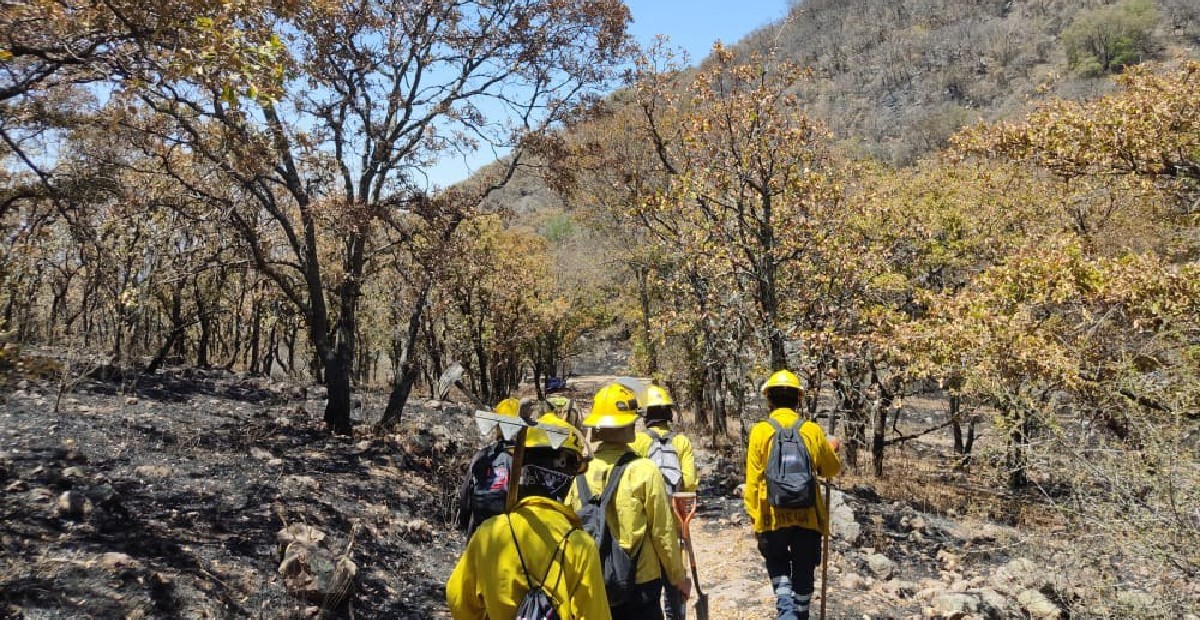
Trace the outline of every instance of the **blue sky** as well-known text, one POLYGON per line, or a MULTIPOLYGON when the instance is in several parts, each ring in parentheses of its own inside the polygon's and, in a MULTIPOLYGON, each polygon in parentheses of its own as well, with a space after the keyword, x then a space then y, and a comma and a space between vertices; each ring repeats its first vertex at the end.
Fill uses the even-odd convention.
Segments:
POLYGON ((648 43, 657 34, 667 34, 675 46, 685 49, 694 63, 706 57, 714 41, 719 40, 726 44, 734 43, 753 30, 785 15, 789 2, 785 0, 626 0, 634 19, 629 31, 641 43, 648 43))
MULTIPOLYGON (((629 32, 641 44, 648 44, 659 34, 667 35, 674 47, 685 50, 693 64, 705 58, 716 40, 730 45, 757 28, 784 16, 787 12, 788 0, 625 0, 634 18, 629 32)), ((427 171, 429 184, 444 187, 466 178, 478 168, 494 160, 495 155, 489 152, 476 154, 466 161, 452 156, 427 171)))

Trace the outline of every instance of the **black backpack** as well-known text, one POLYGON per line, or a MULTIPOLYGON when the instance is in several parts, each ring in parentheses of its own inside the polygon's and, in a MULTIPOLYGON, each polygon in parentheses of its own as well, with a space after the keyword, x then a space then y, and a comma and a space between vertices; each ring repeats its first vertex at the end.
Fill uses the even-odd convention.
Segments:
POLYGON ((593 537, 597 545, 602 566, 608 602, 610 607, 618 606, 633 600, 636 584, 636 574, 643 541, 639 542, 632 555, 624 551, 619 542, 612 534, 607 524, 607 508, 614 497, 621 478, 628 464, 639 457, 634 452, 625 452, 609 472, 608 480, 602 495, 592 495, 584 475, 576 476, 577 492, 583 505, 577 512, 585 530, 593 537))
MULTIPOLYGON (((565 564, 566 545, 571 535, 579 528, 571 527, 556 547, 546 568, 540 580, 535 581, 530 574, 517 540, 512 524, 511 517, 508 517, 508 523, 514 546, 518 555, 528 588, 526 593, 519 602, 516 609, 514 620, 561 620, 562 618, 553 599, 547 590, 545 582, 553 565, 555 560, 561 556, 560 567, 565 564)), ((558 576, 560 580, 565 572, 565 566, 558 576)), ((555 587, 559 584, 556 580, 555 587)))
POLYGON ((799 420, 786 430, 774 419, 768 417, 767 421, 775 430, 773 446, 768 456, 765 472, 769 504, 777 508, 798 509, 811 508, 816 505, 816 481, 813 474, 811 456, 799 432, 804 420, 799 420))
POLYGON ((672 441, 677 433, 669 432, 660 435, 655 431, 647 429, 646 433, 652 439, 647 456, 658 468, 663 477, 669 492, 673 493, 681 489, 683 476, 679 455, 672 441))
POLYGON ((505 512, 508 489, 511 477, 512 455, 507 452, 507 443, 497 442, 480 452, 472 462, 467 474, 469 478, 469 524, 468 531, 471 532, 487 519, 505 512))

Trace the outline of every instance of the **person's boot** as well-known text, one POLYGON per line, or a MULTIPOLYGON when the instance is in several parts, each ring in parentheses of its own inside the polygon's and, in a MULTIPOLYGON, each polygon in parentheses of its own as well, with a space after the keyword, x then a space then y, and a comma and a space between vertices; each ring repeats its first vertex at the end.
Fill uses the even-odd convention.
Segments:
MULTIPOLYGON (((776 597, 776 605, 777 613, 776 620, 801 620, 797 614, 791 580, 786 576, 772 578, 772 584, 776 597)), ((807 618, 807 614, 803 617, 807 618)))
POLYGON ((812 593, 802 595, 795 593, 793 597, 796 620, 808 620, 810 616, 810 611, 812 599, 812 593))

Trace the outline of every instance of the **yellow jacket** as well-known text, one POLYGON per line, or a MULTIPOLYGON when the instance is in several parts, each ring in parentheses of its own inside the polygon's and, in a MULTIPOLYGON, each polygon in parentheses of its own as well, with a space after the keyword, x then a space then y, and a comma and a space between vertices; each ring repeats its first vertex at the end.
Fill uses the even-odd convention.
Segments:
MULTIPOLYGON (((769 504, 765 473, 768 456, 774 445, 775 430, 768 422, 760 421, 754 425, 750 434, 745 466, 746 478, 743 497, 745 509, 752 522, 754 533, 771 532, 791 525, 828 533, 829 518, 819 485, 817 491, 817 508, 797 509, 786 509, 773 507, 769 504)), ((812 421, 806 421, 798 430, 811 456, 814 473, 825 478, 832 478, 840 472, 840 460, 831 448, 821 427, 812 421)), ((799 415, 792 409, 776 409, 769 414, 786 430, 799 419, 799 415)))
MULTIPOLYGON (((693 449, 690 439, 682 434, 676 434, 671 440, 679 459, 682 476, 682 485, 678 490, 686 492, 693 492, 697 489, 698 479, 695 464, 693 449)), ((646 431, 638 432, 635 442, 630 446, 639 456, 648 457, 651 445, 656 437, 661 437, 670 431, 667 427, 647 427, 646 431)))
POLYGON ((559 502, 543 497, 528 497, 520 500, 510 513, 486 520, 474 533, 446 585, 446 597, 453 619, 472 620, 514 618, 518 604, 529 588, 513 538, 514 532, 530 576, 536 581, 546 575, 544 589, 554 602, 563 618, 579 620, 611 620, 598 551, 591 537, 583 530, 574 531, 565 543, 562 555, 551 557, 571 527, 580 528, 581 524, 574 512, 559 502))
MULTIPOLYGON (((665 483, 657 467, 649 459, 638 458, 628 464, 608 512, 608 524, 622 548, 633 555, 637 544, 642 544, 635 582, 640 584, 664 577, 667 583, 680 583, 686 576, 678 540, 678 534, 665 483), (668 573, 663 577, 660 564, 668 573)), ((585 475, 591 494, 601 494, 607 482, 609 472, 624 453, 629 450, 629 445, 605 442, 597 449, 585 475)), ((577 510, 583 505, 573 484, 565 502, 577 510)))

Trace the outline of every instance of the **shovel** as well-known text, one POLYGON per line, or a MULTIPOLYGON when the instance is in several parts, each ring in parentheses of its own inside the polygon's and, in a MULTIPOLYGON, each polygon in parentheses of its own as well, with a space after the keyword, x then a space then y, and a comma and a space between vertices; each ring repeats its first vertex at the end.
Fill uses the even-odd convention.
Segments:
POLYGON ((692 574, 693 588, 696 595, 695 610, 697 620, 709 620, 708 596, 701 590, 698 577, 694 552, 690 534, 690 522, 696 512, 698 502, 695 492, 679 492, 672 495, 672 505, 675 515, 680 522, 682 537, 687 551, 692 574))

